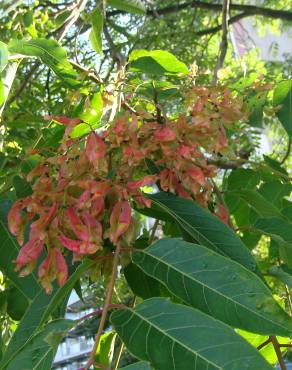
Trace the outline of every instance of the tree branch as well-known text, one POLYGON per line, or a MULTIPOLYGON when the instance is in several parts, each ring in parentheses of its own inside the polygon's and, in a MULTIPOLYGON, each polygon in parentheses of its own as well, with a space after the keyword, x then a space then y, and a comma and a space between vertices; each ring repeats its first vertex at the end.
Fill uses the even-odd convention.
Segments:
POLYGON ((219 57, 214 71, 213 80, 213 84, 216 85, 218 78, 218 72, 223 66, 225 58, 227 53, 228 45, 228 27, 229 23, 228 22, 229 16, 230 0, 225 0, 223 1, 222 12, 222 39, 220 44, 219 57))

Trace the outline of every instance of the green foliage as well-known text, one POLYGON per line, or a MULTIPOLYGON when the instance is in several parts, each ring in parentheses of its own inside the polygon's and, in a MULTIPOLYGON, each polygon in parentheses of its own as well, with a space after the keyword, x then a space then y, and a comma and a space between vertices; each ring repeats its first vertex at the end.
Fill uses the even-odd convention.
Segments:
POLYGON ((103 15, 100 9, 98 8, 97 8, 92 12, 91 17, 92 29, 89 35, 89 38, 92 46, 94 50, 98 53, 102 53, 102 41, 103 21, 103 15))
POLYGON ((199 369, 209 366, 214 369, 221 369, 230 370, 235 368, 259 370, 273 369, 257 352, 256 350, 239 336, 228 326, 199 311, 189 307, 172 303, 166 299, 160 298, 153 298, 143 302, 133 310, 123 309, 111 314, 111 320, 115 328, 130 350, 135 356, 143 360, 149 361, 156 369, 167 370, 174 366, 179 369, 190 368, 194 367, 199 369), (208 344, 206 347, 206 338, 208 338, 208 344))
POLYGON ((244 329, 255 333, 280 335, 289 337, 292 332, 292 323, 289 317, 278 305, 273 299, 270 292, 262 281, 254 274, 240 265, 204 247, 182 241, 178 239, 163 239, 140 252, 136 252, 133 257, 133 261, 148 274, 161 282, 174 294, 188 304, 234 327, 244 329))
POLYGON ((291 92, 292 86, 292 80, 287 80, 285 81, 281 81, 276 87, 274 91, 273 100, 274 105, 279 108, 277 115, 279 119, 286 131, 291 138, 292 134, 292 105, 291 98, 292 90, 291 92))
POLYGON ((138 14, 145 14, 146 10, 144 5, 142 1, 140 0, 108 0, 107 3, 114 8, 131 13, 138 14))
POLYGON ((35 57, 39 57, 41 61, 54 71, 58 77, 62 79, 67 84, 71 87, 77 87, 81 85, 77 80, 78 75, 74 70, 70 63, 67 59, 67 54, 64 48, 59 45, 57 41, 48 39, 34 39, 29 41, 19 40, 13 40, 9 42, 8 48, 10 53, 21 54, 28 56, 35 57))
POLYGON ((175 75, 179 74, 184 75, 188 73, 188 69, 186 65, 180 61, 173 55, 166 51, 158 50, 149 51, 145 50, 135 50, 129 55, 129 59, 131 70, 136 71, 147 73, 153 75, 162 75, 166 74, 175 75))

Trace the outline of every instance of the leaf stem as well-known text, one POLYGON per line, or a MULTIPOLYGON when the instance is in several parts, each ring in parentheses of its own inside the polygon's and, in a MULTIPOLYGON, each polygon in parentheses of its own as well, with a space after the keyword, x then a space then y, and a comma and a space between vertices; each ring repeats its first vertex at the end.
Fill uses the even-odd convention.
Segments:
POLYGON ((281 351, 280 346, 276 337, 277 336, 270 336, 270 339, 272 343, 276 353, 281 370, 287 370, 283 357, 281 351))
POLYGON ((92 361, 94 361, 94 357, 96 353, 100 340, 106 321, 107 315, 109 310, 111 306, 111 301, 113 293, 113 290, 117 274, 117 269, 119 260, 119 256, 121 249, 121 243, 119 242, 116 247, 116 248, 113 261, 113 266, 110 281, 107 290, 107 292, 103 308, 99 326, 95 342, 91 353, 87 363, 84 368, 84 370, 85 370, 89 369, 92 364, 92 361))

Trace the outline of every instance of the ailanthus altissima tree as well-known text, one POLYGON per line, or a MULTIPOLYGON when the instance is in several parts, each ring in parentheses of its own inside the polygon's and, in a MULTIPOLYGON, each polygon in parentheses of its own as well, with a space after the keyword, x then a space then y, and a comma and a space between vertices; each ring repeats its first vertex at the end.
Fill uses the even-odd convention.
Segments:
POLYGON ((99 317, 99 324, 93 328, 95 342, 84 369, 118 369, 123 350, 130 352, 134 363, 124 369, 186 370, 190 369, 259 370, 272 369, 276 363, 286 370, 284 358, 288 358, 292 329, 290 288, 291 276, 292 184, 289 170, 291 139, 291 80, 265 75, 264 69, 241 76, 239 66, 234 64, 234 70, 224 68, 226 61, 231 61, 228 46, 228 26, 246 14, 290 21, 289 11, 270 8, 230 4, 228 0, 219 5, 200 2, 158 5, 131 0, 98 2, 54 2, 8 3, 2 5, 0 57, 1 76, 0 93, 1 114, 0 173, 0 262, 1 280, 0 303, 1 337, 0 368, 4 370, 27 369, 51 369, 56 350, 63 337, 93 316, 99 317), (201 35, 216 34, 216 51, 192 64, 188 48, 174 53, 152 47, 165 42, 153 37, 151 28, 160 18, 163 30, 175 9, 183 14, 176 22, 185 28, 189 16, 185 9, 205 10, 222 14, 222 24, 217 27, 210 13, 210 28, 201 35), (104 285, 105 293, 92 313, 75 322, 64 318, 67 301, 74 288, 80 296, 96 281, 104 285), (284 138, 285 151, 275 139, 274 153, 262 155, 258 148, 259 136, 264 125, 275 137, 284 138), (126 285, 127 297, 117 298, 121 280, 126 285), (146 216, 152 221, 145 228, 146 216))

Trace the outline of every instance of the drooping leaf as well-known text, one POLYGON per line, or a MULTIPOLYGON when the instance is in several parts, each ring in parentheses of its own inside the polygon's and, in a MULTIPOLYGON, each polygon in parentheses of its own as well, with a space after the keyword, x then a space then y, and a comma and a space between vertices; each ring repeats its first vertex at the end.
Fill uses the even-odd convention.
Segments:
POLYGON ((188 69, 186 65, 182 62, 177 59, 174 55, 166 51, 160 50, 154 50, 150 51, 144 50, 134 50, 129 57, 130 66, 131 70, 150 74, 155 75, 167 74, 174 75, 180 74, 181 75, 185 75, 188 73, 188 69))
MULTIPOLYGON (((6 66, 8 62, 8 49, 6 44, 1 41, 0 42, 0 74, 3 71, 6 66)), ((0 104, 1 106, 1 102, 0 104)))
MULTIPOLYGON (((168 220, 170 218, 176 221, 178 225, 182 228, 192 241, 203 245, 214 250, 222 255, 227 256, 253 271, 257 271, 256 263, 250 252, 237 235, 226 225, 216 217, 201 207, 193 201, 177 197, 171 194, 161 192, 153 195, 149 196, 152 200, 154 209, 159 211, 159 218, 168 220), (163 218, 165 214, 167 218, 163 218)), ((153 217, 156 217, 154 212, 153 217)))
POLYGON ((160 283, 143 272, 139 267, 132 263, 131 263, 125 267, 124 272, 125 277, 130 287, 134 294, 145 299, 153 297, 161 296, 160 287, 160 283))
POLYGON ((41 38, 37 39, 33 39, 28 41, 22 40, 11 40, 8 46, 10 52, 35 57, 39 57, 41 61, 54 71, 56 75, 69 85, 72 87, 76 87, 81 86, 77 79, 78 75, 74 70, 67 58, 67 54, 64 48, 61 47, 58 42, 52 39, 46 39, 41 38))
POLYGON ((24 346, 20 347, 14 359, 6 366, 0 368, 4 370, 28 369, 35 370, 50 370, 52 367, 52 362, 59 343, 69 329, 74 325, 74 321, 70 320, 61 319, 50 322, 42 331, 37 333, 28 340, 24 346), (49 357, 50 361, 47 361, 49 357))
POLYGON ((139 361, 135 363, 119 369, 124 370, 151 370, 150 364, 144 361, 139 361))
POLYGON ((151 298, 138 305, 134 310, 126 309, 118 310, 111 315, 111 322, 131 353, 141 360, 149 361, 156 370, 166 370, 173 369, 182 370, 191 369, 198 370, 205 369, 232 370, 236 369, 247 370, 267 370, 273 369, 250 344, 234 332, 232 328, 193 308, 173 303, 166 299, 160 298, 151 298))
POLYGON ((162 283, 175 295, 188 304, 234 327, 261 334, 289 336, 292 332, 292 320, 274 300, 270 291, 259 277, 239 264, 212 251, 205 247, 172 238, 166 238, 158 241, 146 249, 134 253, 133 261, 145 272, 162 283))
POLYGON ((292 134, 292 80, 290 79, 279 82, 274 90, 273 99, 273 105, 279 107, 279 110, 277 111, 277 115, 281 123, 286 131, 291 138, 292 134))
POLYGON ((110 331, 105 333, 101 336, 101 338, 95 355, 95 359, 96 363, 101 364, 107 367, 109 367, 111 363, 113 357, 116 334, 114 331, 110 331))
POLYGON ((114 8, 127 12, 137 14, 144 14, 146 13, 146 9, 142 1, 140 0, 107 0, 107 4, 114 8))
POLYGON ((98 54, 102 53, 102 42, 103 22, 103 14, 101 10, 102 9, 96 8, 91 14, 91 19, 92 29, 89 35, 89 39, 93 48, 98 54))

